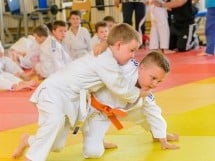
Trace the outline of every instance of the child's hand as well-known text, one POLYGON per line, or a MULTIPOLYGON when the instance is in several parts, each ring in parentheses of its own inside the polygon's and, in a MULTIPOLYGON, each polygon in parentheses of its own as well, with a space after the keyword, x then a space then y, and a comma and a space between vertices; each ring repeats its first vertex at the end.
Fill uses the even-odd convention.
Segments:
POLYGON ((140 97, 145 97, 149 95, 150 94, 150 90, 145 90, 141 88, 140 91, 140 97))
POLYGON ((107 42, 103 42, 99 43, 99 44, 95 46, 93 50, 94 56, 98 56, 99 55, 106 50, 108 46, 107 42))
POLYGON ((114 0, 114 3, 117 8, 118 8, 120 4, 120 0, 114 0))
POLYGON ((157 0, 152 0, 152 2, 151 3, 157 7, 162 7, 162 3, 157 0))

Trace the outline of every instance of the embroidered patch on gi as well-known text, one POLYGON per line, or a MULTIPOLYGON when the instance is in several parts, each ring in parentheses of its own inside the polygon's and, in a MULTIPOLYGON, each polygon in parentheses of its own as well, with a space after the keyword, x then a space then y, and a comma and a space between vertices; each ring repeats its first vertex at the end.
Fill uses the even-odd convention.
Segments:
POLYGON ((152 93, 151 93, 146 97, 150 100, 148 101, 154 101, 154 97, 152 93))
POLYGON ((139 64, 136 60, 132 59, 131 61, 135 66, 139 66, 139 64))

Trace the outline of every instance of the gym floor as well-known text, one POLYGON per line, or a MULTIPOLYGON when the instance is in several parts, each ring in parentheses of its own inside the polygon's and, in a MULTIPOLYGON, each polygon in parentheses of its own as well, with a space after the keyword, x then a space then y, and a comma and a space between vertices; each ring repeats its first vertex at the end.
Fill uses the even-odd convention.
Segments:
MULTIPOLYGON (((87 160, 96 161, 167 161, 214 161, 215 135, 215 122, 214 118, 215 110, 215 57, 199 56, 196 55, 204 49, 200 49, 194 51, 171 54, 167 55, 172 65, 172 70, 166 80, 154 93, 158 104, 162 108, 164 116, 168 124, 168 132, 180 134, 180 140, 174 143, 181 147, 177 150, 162 150, 159 143, 154 143, 149 132, 144 131, 141 127, 136 125, 131 122, 123 122, 125 129, 118 131, 112 126, 104 139, 108 142, 113 142, 118 145, 118 149, 107 150, 101 159, 84 159, 82 155, 82 137, 80 133, 76 136, 69 135, 66 146, 61 152, 57 153, 51 152, 47 161, 83 161, 87 160)), ((34 133, 37 127, 37 109, 27 100, 33 91, 19 92, 0 91, 0 161, 12 161, 11 155, 19 140, 20 135, 25 132, 34 133)), ((139 51, 137 58, 140 59, 144 56, 143 51, 139 51)), ((23 160, 23 157, 16 160, 19 161, 23 160)))

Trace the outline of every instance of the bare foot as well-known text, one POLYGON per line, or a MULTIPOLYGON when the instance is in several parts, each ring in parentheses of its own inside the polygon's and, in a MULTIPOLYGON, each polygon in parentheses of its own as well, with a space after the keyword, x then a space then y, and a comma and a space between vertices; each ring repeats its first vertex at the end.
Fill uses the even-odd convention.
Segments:
POLYGON ((214 56, 212 54, 208 54, 203 52, 198 54, 196 55, 198 56, 214 56))
POLYGON ((18 145, 12 155, 12 159, 13 157, 15 159, 20 157, 20 155, 21 157, 25 149, 29 146, 28 141, 29 135, 27 134, 23 134, 20 139, 19 145, 18 145))
POLYGON ((168 133, 167 136, 167 141, 178 141, 179 139, 179 135, 170 133, 168 133))
MULTIPOLYGON (((178 141, 179 139, 179 135, 170 133, 169 132, 166 136, 166 140, 169 141, 178 141)), ((158 138, 153 138, 153 142, 158 142, 161 140, 158 138)))
POLYGON ((175 52, 177 51, 173 50, 164 49, 163 52, 165 54, 170 54, 177 53, 175 52))
POLYGON ((107 149, 114 149, 119 147, 115 144, 113 143, 110 143, 104 142, 104 148, 107 149))

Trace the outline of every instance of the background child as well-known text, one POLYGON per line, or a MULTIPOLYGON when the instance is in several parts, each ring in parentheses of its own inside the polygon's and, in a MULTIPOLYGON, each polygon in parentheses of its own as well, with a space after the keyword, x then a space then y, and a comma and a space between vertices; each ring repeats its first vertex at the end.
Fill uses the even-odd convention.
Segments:
MULTIPOLYGON (((143 123, 148 122, 149 126, 148 130, 152 132, 154 138, 156 138, 160 141, 162 149, 174 149, 178 148, 178 146, 168 143, 168 140, 177 140, 179 136, 171 134, 166 135, 166 123, 161 114, 161 110, 155 103, 153 95, 150 93, 146 98, 142 98, 134 104, 127 105, 127 103, 123 99, 119 98, 110 91, 104 88, 93 94, 99 103, 100 101, 102 104, 110 107, 109 111, 111 114, 111 109, 122 108, 128 110, 128 115, 125 120, 133 121, 140 124, 145 124, 143 123)), ((132 60, 127 64, 121 67, 122 72, 125 77, 129 83, 131 87, 135 86, 139 87, 145 90, 151 90, 158 86, 159 83, 163 81, 170 69, 169 63, 167 59, 161 54, 156 52, 152 52, 145 56, 138 67, 138 63, 132 60)), ((104 152, 104 136, 110 125, 110 121, 104 113, 92 108, 90 112, 91 114, 85 123, 83 131, 84 141, 84 156, 87 158, 97 158, 101 157, 104 152)), ((95 102, 91 105, 95 108, 95 102)))
POLYGON ((66 22, 60 20, 56 20, 58 21, 53 22, 52 26, 50 32, 51 30, 52 35, 55 39, 61 43, 62 43, 62 42, 66 35, 67 30, 67 26, 66 22))
POLYGON ((114 18, 115 17, 110 16, 106 16, 103 18, 104 19, 102 20, 106 22, 109 29, 109 32, 114 26, 115 25, 117 24, 114 18))
POLYGON ((98 22, 95 24, 95 29, 96 33, 95 34, 91 40, 91 47, 92 49, 96 47, 96 45, 98 45, 99 44, 107 41, 107 38, 109 30, 107 25, 106 22, 102 21, 98 22))
POLYGON ((119 64, 122 65, 128 62, 129 59, 133 58, 134 54, 139 46, 139 35, 132 27, 126 24, 121 24, 114 27, 108 37, 109 48, 102 54, 96 57, 88 55, 70 63, 67 67, 52 75, 44 81, 40 85, 31 97, 31 101, 36 104, 39 112, 39 128, 34 136, 27 136, 23 138, 12 156, 16 158, 20 156, 26 147, 30 146, 26 156, 26 161, 33 160, 42 161, 46 159, 51 150, 58 150, 62 149, 65 143, 69 130, 71 126, 76 129, 75 127, 85 120, 88 113, 88 109, 86 105, 87 93, 97 91, 106 85, 112 92, 121 97, 127 102, 134 103, 140 96, 144 96, 149 93, 145 90, 141 90, 135 87, 130 87, 128 83, 124 79, 119 70, 119 64))
POLYGON ((30 35, 27 37, 23 37, 21 38, 10 47, 9 51, 9 55, 12 59, 14 61, 18 64, 23 68, 25 69, 29 69, 33 68, 34 63, 34 58, 37 58, 39 54, 39 47, 37 42, 36 41, 34 36, 30 35))
POLYGON ((4 48, 3 48, 0 43, 0 90, 9 90, 16 91, 24 89, 33 89, 37 85, 36 81, 30 80, 30 76, 23 71, 17 64, 8 57, 4 57, 4 48), (24 80, 20 79, 23 78, 24 80), (28 81, 25 81, 26 80, 28 81))
POLYGON ((46 78, 51 74, 57 71, 62 68, 68 63, 71 61, 71 60, 68 54, 63 48, 63 47, 57 40, 50 36, 49 37, 49 32, 48 28, 44 25, 43 25, 35 28, 33 32, 35 37, 35 38, 39 45, 39 50, 40 54, 39 57, 39 61, 35 66, 34 68, 36 73, 42 78, 46 78))
POLYGON ((74 60, 75 59, 83 56, 87 54, 91 51, 91 43, 90 45, 91 37, 89 32, 86 28, 82 27, 81 26, 81 12, 77 10, 75 10, 70 12, 70 17, 69 19, 70 23, 70 27, 66 34, 66 36, 63 42, 65 47, 68 49, 70 57, 74 60))

